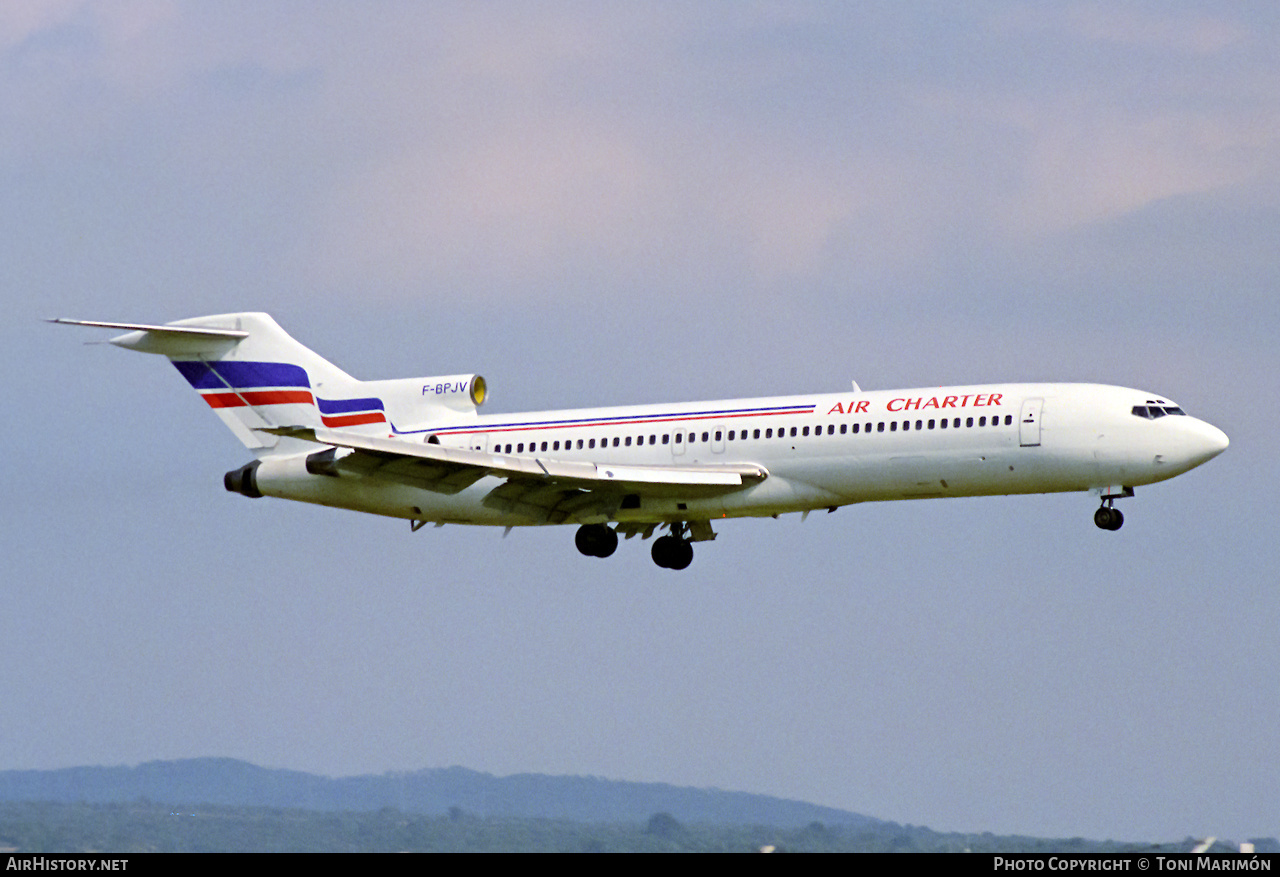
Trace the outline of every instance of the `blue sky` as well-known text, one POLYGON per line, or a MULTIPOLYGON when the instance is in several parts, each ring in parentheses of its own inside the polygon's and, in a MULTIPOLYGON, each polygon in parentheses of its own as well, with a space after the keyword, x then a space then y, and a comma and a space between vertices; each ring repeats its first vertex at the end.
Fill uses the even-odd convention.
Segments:
POLYGON ((0 6, 0 281, 9 314, 0 351, 14 384, 3 474, 4 613, 0 614, 0 767, 30 769, 219 754, 332 775, 459 765, 494 772, 575 773, 772 793, 939 829, 1132 839, 1280 835, 1278 550, 1274 507, 1280 204, 1280 25, 1271 4, 1051 3, 380 4, 18 0, 0 6), (99 336, 39 323, 48 316, 155 322, 236 310, 267 310, 296 337, 359 378, 481 372, 496 411, 693 399, 1012 380, 1098 381, 1159 391, 1229 433, 1231 450, 1201 469, 1128 499, 1121 533, 1096 531, 1085 494, 868 505, 807 519, 726 522, 683 574, 657 569, 634 541, 605 563, 578 556, 569 529, 409 531, 401 522, 226 494, 219 479, 248 456, 163 360, 80 343, 99 336))

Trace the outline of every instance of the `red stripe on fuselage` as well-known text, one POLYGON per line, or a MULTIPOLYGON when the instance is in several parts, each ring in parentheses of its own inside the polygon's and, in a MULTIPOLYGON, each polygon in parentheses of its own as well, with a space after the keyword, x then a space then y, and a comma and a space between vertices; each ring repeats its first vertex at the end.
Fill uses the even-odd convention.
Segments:
POLYGON ((382 412, 373 412, 333 417, 321 417, 322 422, 325 426, 336 427, 359 425, 383 422, 387 422, 382 412))

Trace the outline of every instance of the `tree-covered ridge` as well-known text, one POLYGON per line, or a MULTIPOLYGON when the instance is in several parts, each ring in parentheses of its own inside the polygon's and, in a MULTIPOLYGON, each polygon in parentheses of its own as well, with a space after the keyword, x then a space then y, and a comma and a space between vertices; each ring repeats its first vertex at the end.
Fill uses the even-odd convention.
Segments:
MULTIPOLYGON (((1159 844, 934 832, 928 828, 887 822, 845 811, 759 795, 657 784, 526 774, 500 778, 461 768, 333 779, 295 771, 265 769, 231 758, 142 763, 135 767, 89 767, 60 770, 0 772, 0 852, 390 852, 394 851, 741 852, 765 848, 798 852, 1188 852, 1199 840, 1192 838, 1159 844)), ((1275 839, 1254 839, 1258 853, 1280 852, 1275 839)), ((1236 846, 1220 841, 1214 851, 1233 852, 1236 846)))
POLYGON ((482 816, 513 816, 591 822, 643 822, 656 812, 668 812, 683 822, 776 825, 794 827, 812 823, 874 825, 878 820, 846 811, 749 793, 608 780, 594 777, 521 774, 502 778, 458 767, 335 779, 296 771, 267 769, 234 759, 206 758, 146 763, 133 767, 82 767, 59 770, 0 772, 0 801, 36 801, 102 803, 132 802, 141 798, 169 802, 182 801, 229 806, 289 808, 318 811, 374 811, 387 806, 413 814, 444 815, 454 807, 482 816))
MULTIPOLYGON (((1164 844, 1133 843, 934 832, 927 828, 880 823, 870 826, 812 824, 793 828, 680 822, 668 813, 657 813, 641 823, 614 823, 471 815, 459 809, 441 816, 412 815, 390 807, 371 812, 320 812, 292 809, 198 805, 169 806, 147 801, 122 804, 0 803, 0 850, 20 853, 275 852, 751 852, 769 848, 779 852, 949 852, 1006 853, 1188 852, 1197 841, 1191 838, 1164 844)), ((1280 850, 1275 840, 1257 841, 1260 853, 1280 850)), ((1236 848, 1219 843, 1214 852, 1231 852, 1236 848)))

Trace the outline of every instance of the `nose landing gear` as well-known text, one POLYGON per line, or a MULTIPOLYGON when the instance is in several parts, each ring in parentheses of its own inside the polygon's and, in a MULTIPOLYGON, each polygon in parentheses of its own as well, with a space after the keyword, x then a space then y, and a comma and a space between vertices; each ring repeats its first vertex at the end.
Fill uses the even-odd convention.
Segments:
POLYGON ((1101 529, 1114 531, 1120 529, 1123 524, 1124 518, 1121 512, 1112 506, 1112 500, 1107 499, 1094 515, 1094 523, 1101 529))

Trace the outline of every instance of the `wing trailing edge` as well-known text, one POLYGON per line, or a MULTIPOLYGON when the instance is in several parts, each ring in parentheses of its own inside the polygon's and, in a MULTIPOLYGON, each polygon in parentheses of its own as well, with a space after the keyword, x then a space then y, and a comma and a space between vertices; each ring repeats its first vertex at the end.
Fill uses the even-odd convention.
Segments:
MULTIPOLYGON (((412 464, 407 470, 400 461, 420 463, 426 470, 440 469, 441 487, 457 485, 467 486, 486 474, 517 481, 552 483, 592 491, 662 495, 691 489, 703 494, 733 491, 763 480, 768 476, 767 470, 756 464, 745 463, 669 466, 628 466, 502 454, 357 434, 337 430, 304 428, 271 432, 309 440, 319 444, 348 449, 361 456, 382 458, 384 465, 411 477, 412 464)), ((344 464, 354 470, 369 469, 360 461, 349 456, 334 462, 341 469, 344 464)))

